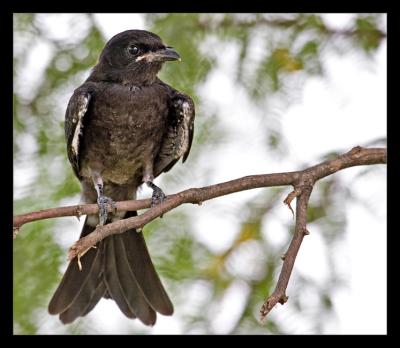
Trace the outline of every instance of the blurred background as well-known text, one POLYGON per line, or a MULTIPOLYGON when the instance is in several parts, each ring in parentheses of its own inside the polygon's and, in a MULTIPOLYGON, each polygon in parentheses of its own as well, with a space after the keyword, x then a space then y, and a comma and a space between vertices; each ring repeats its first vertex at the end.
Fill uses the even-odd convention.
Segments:
MULTIPOLYGON (((185 164, 179 164, 155 181, 167 194, 229 180, 246 175, 298 170, 349 150, 354 146, 386 146, 386 14, 22 14, 14 14, 14 214, 52 207, 77 204, 80 200, 80 187, 67 159, 63 125, 66 106, 73 92, 88 76, 107 40, 119 32, 130 29, 145 29, 154 32, 181 54, 182 63, 167 63, 160 74, 161 79, 194 98, 196 106, 195 135, 190 156, 185 164)), ((123 316, 113 301, 103 299, 91 313, 68 326, 63 326, 58 318, 47 313, 47 305, 67 265, 67 250, 79 235, 82 222, 70 217, 35 222, 24 226, 14 244, 14 334, 363 334, 386 334, 386 165, 345 169, 318 182, 311 197, 308 215, 310 235, 304 238, 287 291, 289 302, 273 309, 264 325, 259 324, 259 309, 267 295, 273 291, 281 266, 280 255, 285 252, 292 236, 294 224, 291 212, 282 203, 291 187, 257 189, 218 198, 199 206, 183 205, 146 226, 143 231, 153 260, 175 306, 173 317, 158 316, 156 325, 150 328, 123 316)), ((149 197, 151 192, 143 187, 138 198, 149 197)))

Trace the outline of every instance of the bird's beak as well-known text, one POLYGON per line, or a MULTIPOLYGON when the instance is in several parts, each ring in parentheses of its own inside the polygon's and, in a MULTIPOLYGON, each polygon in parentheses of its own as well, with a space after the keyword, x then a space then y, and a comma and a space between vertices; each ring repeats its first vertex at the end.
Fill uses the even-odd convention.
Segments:
POLYGON ((181 61, 181 58, 179 54, 171 47, 166 47, 165 49, 161 49, 154 52, 149 53, 149 54, 151 61, 158 61, 162 62, 167 61, 172 61, 176 60, 181 61))

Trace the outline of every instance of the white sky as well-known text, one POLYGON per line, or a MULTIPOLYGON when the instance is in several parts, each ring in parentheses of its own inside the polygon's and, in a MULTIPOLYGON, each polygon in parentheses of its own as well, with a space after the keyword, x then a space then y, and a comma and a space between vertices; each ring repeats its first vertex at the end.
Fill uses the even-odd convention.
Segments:
MULTIPOLYGON (((224 114, 238 140, 235 146, 221 156, 218 152, 218 169, 212 183, 250 174, 299 169, 299 165, 304 163, 315 164, 319 156, 331 150, 348 150, 352 147, 386 135, 386 45, 382 45, 376 57, 376 65, 358 61, 358 56, 351 53, 341 56, 332 56, 325 62, 327 74, 325 78, 308 78, 302 89, 302 96, 300 102, 293 104, 281 116, 282 129, 287 142, 290 156, 283 161, 272 160, 266 164, 263 157, 257 157, 257 149, 263 141, 256 119, 248 118, 246 114, 250 107, 242 95, 233 88, 230 72, 234 63, 230 58, 229 49, 221 54, 220 69, 212 74, 199 92, 204 100, 217 104, 224 114), (236 149, 240 149, 240 160, 242 164, 238 169, 238 153, 236 149), (248 134, 255 134, 249 140, 248 134)), ((339 267, 349 286, 340 290, 332 298, 337 318, 324 323, 324 333, 337 334, 386 334, 386 175, 384 170, 351 181, 360 169, 347 169, 337 174, 373 207, 373 214, 358 204, 352 204, 347 213, 348 224, 346 228, 345 239, 335 258, 339 267)), ((204 205, 201 212, 202 219, 197 222, 197 237, 215 250, 222 250, 233 237, 237 228, 235 219, 224 219, 221 213, 245 197, 250 197, 255 193, 248 192, 218 199, 204 205), (218 233, 209 233, 210 229, 218 229, 218 233)), ((321 231, 314 230, 305 240, 299 254, 294 271, 313 277, 323 278, 329 268, 323 263, 325 250, 321 249, 321 231)), ((102 300, 88 316, 97 319, 97 333, 127 333, 130 327, 142 328, 142 324, 124 318, 112 301, 102 300)), ((238 281, 229 290, 229 297, 242 296, 239 301, 224 300, 228 305, 221 304, 212 326, 216 333, 227 333, 234 317, 240 315, 242 303, 248 292, 246 284, 238 281)), ((96 14, 95 18, 107 39, 124 30, 131 29, 145 29, 142 17, 136 14, 96 14)), ((156 326, 149 331, 155 334, 182 334, 178 312, 171 317, 159 316, 156 326)), ((35 76, 34 70, 40 69, 41 61, 45 67, 46 47, 42 45, 42 49, 35 47, 29 64, 30 76, 35 76)), ((330 14, 325 16, 331 26, 341 27, 347 24, 352 15, 330 14)), ((68 35, 69 29, 59 21, 51 21, 49 28, 57 38, 68 35)), ((271 314, 280 322, 286 319, 290 309, 290 301, 284 306, 278 306, 271 314)), ((41 326, 41 333, 57 332, 59 326, 58 319, 54 318, 41 326)), ((302 322, 290 323, 296 333, 312 333, 306 320, 302 322)), ((277 220, 270 223, 278 240, 280 234, 286 232, 277 220)), ((18 192, 18 182, 23 182, 24 170, 17 171, 15 186, 18 192)), ((67 246, 77 238, 69 233, 61 242, 67 246)), ((281 218, 286 219, 292 218, 282 205, 281 218)), ((193 297, 197 297, 202 290, 194 290, 193 297)))

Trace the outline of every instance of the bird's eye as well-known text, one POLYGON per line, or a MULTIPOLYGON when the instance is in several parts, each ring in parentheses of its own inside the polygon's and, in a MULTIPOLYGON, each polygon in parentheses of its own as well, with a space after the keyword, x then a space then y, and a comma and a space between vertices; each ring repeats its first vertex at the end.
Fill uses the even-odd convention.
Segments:
POLYGON ((131 55, 135 55, 134 56, 138 54, 140 50, 139 49, 137 46, 133 45, 132 45, 128 47, 128 51, 131 55))

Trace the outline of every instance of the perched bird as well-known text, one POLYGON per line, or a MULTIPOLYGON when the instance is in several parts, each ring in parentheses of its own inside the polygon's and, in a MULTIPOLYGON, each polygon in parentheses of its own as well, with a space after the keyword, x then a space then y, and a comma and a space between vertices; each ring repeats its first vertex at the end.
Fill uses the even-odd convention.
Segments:
MULTIPOLYGON (((81 183, 84 202, 99 204, 99 215, 87 216, 80 237, 86 236, 98 226, 119 219, 135 216, 137 212, 107 212, 108 203, 115 208, 115 201, 135 199, 138 187, 144 183, 153 189, 152 205, 160 203, 165 197, 163 191, 153 183, 154 178, 171 169, 180 158, 187 160, 193 137, 195 110, 192 99, 160 80, 157 76, 164 62, 180 60, 179 54, 171 47, 164 45, 160 37, 150 32, 141 30, 128 30, 116 35, 107 42, 96 65, 85 82, 73 92, 66 111, 65 128, 68 157, 74 172, 81 183)), ((89 313, 103 297, 113 299, 123 313, 130 318, 137 318, 147 325, 155 325, 157 312, 166 315, 173 315, 173 306, 156 272, 150 257, 142 234, 133 229, 124 233, 107 237, 92 248, 88 249, 80 260, 82 268, 78 267, 76 260, 71 261, 48 307, 49 314, 58 314, 61 321, 65 324, 89 313)))

